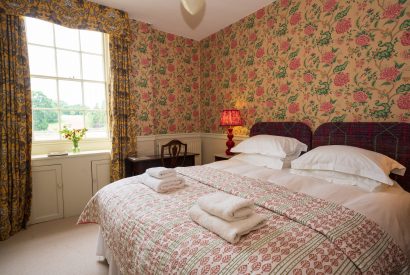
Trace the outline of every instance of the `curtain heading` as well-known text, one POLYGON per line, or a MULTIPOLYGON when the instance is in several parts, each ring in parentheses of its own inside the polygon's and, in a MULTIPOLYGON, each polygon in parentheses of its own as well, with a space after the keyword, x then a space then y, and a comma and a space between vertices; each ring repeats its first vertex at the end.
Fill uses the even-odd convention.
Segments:
POLYGON ((61 1, 57 0, 7 0, 9 1, 0 0, 0 13, 4 13, 12 15, 33 17, 55 23, 66 27, 80 29, 92 30, 107 33, 114 36, 120 35, 121 36, 129 37, 129 26, 128 13, 123 11, 101 5, 92 2, 80 0, 65 0, 61 1))

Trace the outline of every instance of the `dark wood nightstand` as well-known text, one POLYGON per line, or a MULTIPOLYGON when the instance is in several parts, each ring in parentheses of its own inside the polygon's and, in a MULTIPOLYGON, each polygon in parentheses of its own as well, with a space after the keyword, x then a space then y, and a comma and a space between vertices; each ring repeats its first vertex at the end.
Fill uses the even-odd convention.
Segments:
POLYGON ((226 155, 225 153, 221 153, 219 154, 215 154, 214 157, 214 161, 228 160, 229 159, 235 155, 236 154, 232 155, 226 155))

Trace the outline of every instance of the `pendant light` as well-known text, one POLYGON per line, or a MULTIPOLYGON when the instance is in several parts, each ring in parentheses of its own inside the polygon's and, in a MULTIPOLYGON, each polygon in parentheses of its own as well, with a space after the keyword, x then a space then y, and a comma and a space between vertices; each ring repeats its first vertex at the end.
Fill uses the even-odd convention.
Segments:
POLYGON ((204 4, 204 0, 181 0, 182 3, 184 8, 192 15, 194 15, 198 13, 203 7, 205 3, 204 4))

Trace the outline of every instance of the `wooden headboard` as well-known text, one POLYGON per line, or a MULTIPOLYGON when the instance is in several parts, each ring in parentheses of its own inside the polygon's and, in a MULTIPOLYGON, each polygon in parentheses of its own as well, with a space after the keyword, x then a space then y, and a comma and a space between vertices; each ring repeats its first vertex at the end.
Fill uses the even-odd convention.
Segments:
POLYGON ((312 132, 309 126, 303 123, 299 122, 258 122, 252 126, 250 132, 250 136, 261 135, 261 134, 282 136, 291 137, 295 138, 302 142, 308 146, 308 150, 312 148, 312 132))
POLYGON ((395 180, 406 190, 410 192, 410 124, 406 123, 385 123, 363 122, 342 122, 340 123, 326 123, 319 126, 314 133, 312 143, 313 148, 324 145, 348 145, 363 148, 369 150, 375 151, 388 156, 396 160, 407 168, 405 175, 401 176, 391 174, 390 176, 395 180))

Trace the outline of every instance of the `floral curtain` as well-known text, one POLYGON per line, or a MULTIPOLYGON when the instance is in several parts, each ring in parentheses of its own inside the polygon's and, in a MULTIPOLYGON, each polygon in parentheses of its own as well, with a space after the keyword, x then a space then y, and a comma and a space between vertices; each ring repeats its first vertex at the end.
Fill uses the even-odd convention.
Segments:
POLYGON ((32 133, 30 76, 29 71, 24 19, 18 16, 4 14, 0 12, 0 125, 0 222, 0 240, 4 240, 25 227, 30 215, 31 197, 31 145, 32 133))
POLYGON ((128 154, 136 147, 134 143, 136 136, 132 137, 130 128, 128 124, 130 120, 130 94, 129 87, 130 83, 129 78, 130 65, 129 44, 127 41, 128 37, 114 36, 110 36, 109 43, 110 50, 111 86, 109 93, 110 103, 109 113, 110 117, 110 125, 112 140, 112 152, 111 175, 111 180, 114 181, 123 178, 125 172, 124 161, 128 154))
POLYGON ((30 210, 31 186, 30 158, 31 146, 31 93, 29 85, 29 71, 24 30, 24 21, 18 16, 28 16, 52 22, 66 27, 99 31, 110 35, 110 47, 112 82, 111 89, 109 93, 110 111, 110 120, 112 136, 112 169, 111 173, 113 181, 124 177, 124 159, 130 151, 135 152, 135 142, 131 142, 135 137, 130 138, 131 133, 128 129, 128 119, 130 111, 129 100, 129 75, 130 71, 129 60, 129 21, 127 13, 91 2, 82 0, 11 0, 9 1, 0 1, 1 29, 1 73, 2 87, 0 97, 1 133, 0 192, 0 238, 4 239, 24 226, 28 219, 30 210))
POLYGON ((91 2, 82 0, 67 0, 63 1, 55 0, 36 0, 32 1, 24 0, 13 0, 11 1, 0 1, 0 12, 4 12, 8 14, 28 16, 52 22, 66 27, 99 31, 109 34, 110 40, 111 80, 112 78, 111 89, 109 93, 110 111, 110 121, 112 137, 112 159, 111 176, 112 180, 118 180, 124 176, 124 159, 128 153, 136 151, 135 136, 131 136, 128 125, 128 119, 130 115, 129 96, 130 98, 129 79, 130 68, 129 59, 130 29, 129 24, 128 14, 123 11, 111 8, 91 2))

